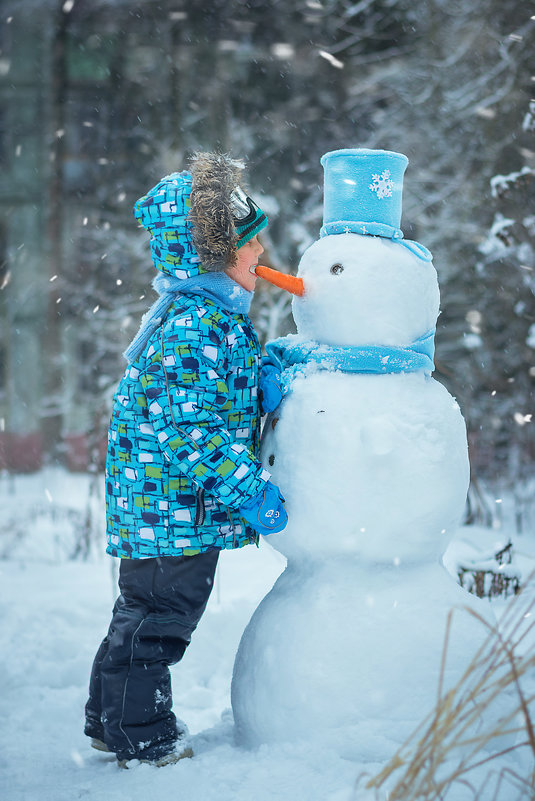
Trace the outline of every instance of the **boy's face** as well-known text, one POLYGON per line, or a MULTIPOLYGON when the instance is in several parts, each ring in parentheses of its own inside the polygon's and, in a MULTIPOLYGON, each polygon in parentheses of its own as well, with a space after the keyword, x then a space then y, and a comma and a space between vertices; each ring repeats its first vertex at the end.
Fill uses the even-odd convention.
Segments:
POLYGON ((258 266, 258 260, 264 250, 256 235, 238 250, 235 264, 224 271, 237 283, 245 289, 249 291, 254 291, 257 278, 256 274, 252 273, 250 268, 258 266))

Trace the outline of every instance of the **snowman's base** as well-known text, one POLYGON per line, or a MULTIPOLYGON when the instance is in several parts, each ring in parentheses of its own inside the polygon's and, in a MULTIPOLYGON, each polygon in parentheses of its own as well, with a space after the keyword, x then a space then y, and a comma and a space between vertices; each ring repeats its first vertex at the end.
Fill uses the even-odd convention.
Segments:
MULTIPOLYGON (((488 605, 464 592, 440 565, 378 566, 365 570, 342 559, 331 559, 329 563, 300 568, 288 567, 255 612, 243 636, 237 656, 232 687, 232 699, 238 742, 249 747, 285 741, 313 740, 334 746, 349 758, 367 762, 387 760, 435 707, 440 683, 444 693, 460 679, 487 633, 486 627, 462 607, 471 608, 484 618, 491 614, 488 605), (456 606, 444 663, 443 655, 449 611, 456 606)), ((489 721, 480 720, 480 729, 489 721)))

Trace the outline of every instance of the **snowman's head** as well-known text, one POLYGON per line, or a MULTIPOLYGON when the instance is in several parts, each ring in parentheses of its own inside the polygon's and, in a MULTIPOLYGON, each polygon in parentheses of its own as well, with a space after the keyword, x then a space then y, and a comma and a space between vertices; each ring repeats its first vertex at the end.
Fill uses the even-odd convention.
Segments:
POLYGON ((300 262, 298 273, 303 285, 303 295, 294 297, 292 309, 299 334, 306 338, 332 345, 356 345, 363 344, 407 345, 434 327, 439 311, 439 291, 436 271, 432 263, 421 259, 403 245, 382 238, 349 233, 325 236, 313 244, 304 254, 300 262))

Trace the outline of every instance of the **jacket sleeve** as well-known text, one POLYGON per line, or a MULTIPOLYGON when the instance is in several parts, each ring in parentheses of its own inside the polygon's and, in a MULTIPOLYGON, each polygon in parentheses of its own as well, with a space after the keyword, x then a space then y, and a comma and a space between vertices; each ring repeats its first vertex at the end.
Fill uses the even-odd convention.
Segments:
POLYGON ((238 509, 241 503, 261 492, 270 475, 244 445, 234 441, 220 412, 231 408, 226 381, 228 362, 227 346, 215 329, 191 316, 184 325, 184 318, 176 318, 166 323, 161 335, 154 339, 147 353, 148 365, 140 378, 146 398, 150 422, 165 458, 194 482, 227 506, 238 509))

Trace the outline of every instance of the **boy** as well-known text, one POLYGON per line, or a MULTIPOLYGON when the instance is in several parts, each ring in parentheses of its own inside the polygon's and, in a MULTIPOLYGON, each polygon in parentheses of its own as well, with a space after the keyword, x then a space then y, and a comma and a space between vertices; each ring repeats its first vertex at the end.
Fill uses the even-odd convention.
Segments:
POLYGON ((257 542, 259 535, 283 530, 287 520, 282 497, 257 459, 260 429, 259 384, 261 350, 248 314, 256 279, 253 270, 263 249, 256 236, 267 224, 267 217, 239 186, 240 166, 225 156, 206 152, 194 158, 189 172, 175 173, 165 178, 134 205, 135 216, 150 233, 152 259, 159 273, 153 284, 161 296, 143 320, 140 331, 125 354, 129 364, 114 397, 106 468, 107 552, 120 558, 119 595, 108 632, 95 657, 91 676, 85 730, 95 748, 114 752, 123 767, 133 758, 161 766, 193 754, 185 743, 186 733, 173 715, 169 667, 182 657, 208 602, 220 550, 257 542))

